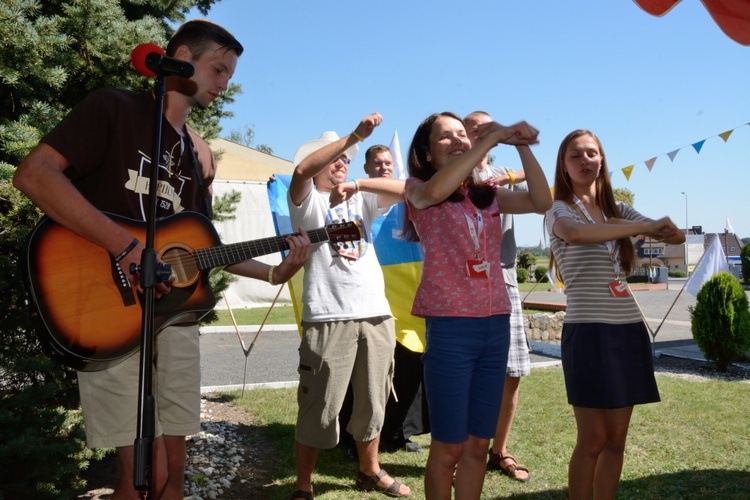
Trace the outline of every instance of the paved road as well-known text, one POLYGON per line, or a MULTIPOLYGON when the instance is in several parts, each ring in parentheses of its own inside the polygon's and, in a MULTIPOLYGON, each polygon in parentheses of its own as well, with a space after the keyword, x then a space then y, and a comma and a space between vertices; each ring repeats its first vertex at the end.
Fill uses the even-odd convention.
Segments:
MULTIPOLYGON (((288 326, 267 326, 256 339, 257 326, 241 327, 241 334, 246 350, 253 346, 246 357, 238 334, 232 330, 211 328, 205 330, 201 337, 202 361, 202 387, 209 388, 232 386, 267 384, 276 387, 294 384, 298 379, 296 370, 299 334, 288 326)), ((695 306, 695 297, 688 293, 680 293, 685 281, 670 279, 669 288, 665 290, 635 291, 634 295, 641 308, 650 327, 655 332, 666 316, 666 319, 655 337, 655 349, 667 353, 678 354, 683 353, 687 356, 700 355, 692 339, 688 306, 695 306)), ((539 343, 533 343, 532 362, 538 365, 555 362, 559 351, 554 347, 539 343)), ((553 292, 532 292, 527 300, 565 303, 565 295, 553 292)))

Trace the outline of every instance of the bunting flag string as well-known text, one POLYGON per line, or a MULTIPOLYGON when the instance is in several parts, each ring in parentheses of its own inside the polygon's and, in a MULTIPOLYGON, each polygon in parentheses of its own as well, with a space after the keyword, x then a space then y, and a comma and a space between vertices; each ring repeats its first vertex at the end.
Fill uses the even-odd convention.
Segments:
MULTIPOLYGON (((750 126, 750 122, 744 124, 711 137, 693 143, 688 146, 684 146, 664 154, 674 163, 675 158, 680 151, 688 147, 692 147, 696 152, 696 154, 700 154, 702 148, 707 140, 713 137, 719 137, 726 143, 733 132, 737 129, 744 126, 750 126)), ((627 180, 629 181, 635 166, 640 162, 626 166, 620 169, 627 180)), ((649 172, 652 170, 656 161, 659 156, 665 156, 662 154, 641 162, 645 164, 649 172)))

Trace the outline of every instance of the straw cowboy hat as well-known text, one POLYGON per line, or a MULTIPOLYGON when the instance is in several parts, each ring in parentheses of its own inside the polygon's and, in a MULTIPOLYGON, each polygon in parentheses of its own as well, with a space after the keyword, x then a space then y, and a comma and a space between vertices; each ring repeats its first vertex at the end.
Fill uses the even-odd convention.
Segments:
MULTIPOLYGON (((299 147, 294 156, 293 162, 294 168, 309 155, 327 145, 337 141, 341 138, 333 131, 326 131, 321 135, 319 139, 313 140, 306 143, 299 147)), ((350 162, 354 160, 358 152, 358 145, 354 144, 343 153, 349 158, 350 162)))

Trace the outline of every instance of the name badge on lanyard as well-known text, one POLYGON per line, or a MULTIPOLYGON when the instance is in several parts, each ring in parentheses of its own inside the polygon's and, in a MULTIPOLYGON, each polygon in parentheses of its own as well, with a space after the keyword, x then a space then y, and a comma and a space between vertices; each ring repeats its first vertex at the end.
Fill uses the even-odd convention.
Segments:
POLYGON ((491 262, 480 258, 480 241, 483 231, 483 220, 482 215, 478 209, 476 209, 477 217, 477 225, 476 229, 470 216, 465 213, 462 207, 462 211, 467 222, 469 233, 475 248, 475 259, 467 259, 466 264, 466 272, 468 277, 473 278, 489 278, 490 274, 490 266, 491 262))
MULTIPOLYGON (((615 241, 607 241, 606 244, 613 266, 616 279, 607 283, 611 294, 614 298, 622 298, 631 296, 627 282, 621 279, 622 272, 619 257, 619 247, 615 241)), ((595 224, 595 222, 581 201, 577 196, 572 195, 572 199, 579 208, 590 224, 595 224)), ((602 215, 606 223, 606 216, 602 214, 602 215)))

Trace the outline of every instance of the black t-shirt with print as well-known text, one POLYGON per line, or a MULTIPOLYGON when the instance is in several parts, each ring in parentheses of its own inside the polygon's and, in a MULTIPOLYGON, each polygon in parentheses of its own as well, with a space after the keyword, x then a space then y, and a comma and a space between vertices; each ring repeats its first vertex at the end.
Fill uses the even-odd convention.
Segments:
MULTIPOLYGON (((155 99, 149 94, 109 88, 104 88, 93 92, 70 112, 42 141, 61 153, 72 164, 65 173, 86 198, 100 210, 139 220, 146 220, 153 136, 155 99)), ((202 178, 203 188, 196 179, 196 170, 189 147, 165 118, 162 123, 162 136, 159 163, 159 184, 156 217, 161 218, 186 210, 201 212, 206 216, 206 206, 210 201, 210 186, 216 171, 215 161, 207 144, 189 129, 202 178)))

